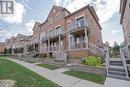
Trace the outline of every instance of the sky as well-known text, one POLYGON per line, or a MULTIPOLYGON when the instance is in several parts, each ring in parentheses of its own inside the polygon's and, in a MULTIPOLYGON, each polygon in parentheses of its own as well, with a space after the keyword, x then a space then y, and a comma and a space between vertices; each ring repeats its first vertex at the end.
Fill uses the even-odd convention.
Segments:
POLYGON ((21 34, 30 35, 32 34, 32 29, 36 21, 41 22, 41 23, 44 22, 48 15, 53 5, 61 6, 66 8, 67 9, 71 12, 73 12, 89 4, 94 7, 95 10, 99 18, 102 29, 102 33, 103 41, 104 42, 108 41, 112 46, 115 40, 116 41, 120 44, 124 41, 123 31, 122 28, 120 24, 120 16, 119 12, 120 4, 120 0, 15 0, 15 14, 11 16, 1 17, 0 18, 0 42, 4 42, 6 40, 4 39, 9 39, 10 37, 15 36, 19 33, 21 34))

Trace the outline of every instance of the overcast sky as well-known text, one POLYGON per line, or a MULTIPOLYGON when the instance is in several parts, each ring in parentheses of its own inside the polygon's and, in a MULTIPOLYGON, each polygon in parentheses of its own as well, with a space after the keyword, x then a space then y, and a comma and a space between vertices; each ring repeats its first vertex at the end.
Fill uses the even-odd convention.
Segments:
POLYGON ((102 27, 102 33, 103 41, 105 42, 107 41, 112 45, 114 41, 118 41, 116 42, 120 43, 124 41, 123 37, 123 33, 122 28, 120 24, 120 13, 119 15, 120 0, 16 0, 15 3, 15 13, 13 16, 5 17, 1 17, 0 20, 0 29, 3 29, 1 30, 0 31, 0 43, 1 41, 5 41, 5 39, 12 37, 10 36, 15 36, 19 33, 27 35, 31 35, 32 33, 32 27, 33 27, 35 22, 37 21, 42 22, 45 20, 51 9, 53 5, 56 5, 61 6, 66 8, 71 12, 73 12, 79 9, 84 6, 85 6, 89 4, 93 6, 94 6, 95 9, 98 16, 100 20, 100 23, 102 27))

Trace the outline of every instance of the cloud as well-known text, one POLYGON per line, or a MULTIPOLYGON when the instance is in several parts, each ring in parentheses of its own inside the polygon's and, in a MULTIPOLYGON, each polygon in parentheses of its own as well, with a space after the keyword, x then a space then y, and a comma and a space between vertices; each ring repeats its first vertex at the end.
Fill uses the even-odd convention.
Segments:
POLYGON ((100 20, 100 24, 101 23, 105 22, 110 19, 113 15, 114 14, 119 11, 120 1, 121 0, 64 0, 62 3, 61 0, 55 0, 57 6, 58 5, 63 4, 63 6, 69 10, 71 12, 73 12, 89 4, 93 6, 94 6, 95 9, 98 16, 100 20))
POLYGON ((35 21, 34 20, 30 20, 29 22, 25 24, 27 28, 29 33, 32 33, 32 30, 35 24, 35 21))
POLYGON ((17 24, 22 23, 23 18, 23 14, 24 15, 26 11, 23 5, 24 4, 19 3, 15 1, 14 2, 14 14, 12 15, 7 16, 9 15, 6 16, 2 16, 1 19, 9 23, 16 23, 17 24))
POLYGON ((111 33, 115 34, 121 31, 117 30, 112 30, 111 33))
POLYGON ((57 6, 61 5, 61 0, 55 0, 55 2, 57 6))

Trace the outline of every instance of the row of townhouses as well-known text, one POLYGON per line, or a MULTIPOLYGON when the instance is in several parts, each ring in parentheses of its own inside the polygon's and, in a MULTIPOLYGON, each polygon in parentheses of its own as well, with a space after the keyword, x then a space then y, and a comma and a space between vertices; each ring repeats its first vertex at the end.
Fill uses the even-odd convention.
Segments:
POLYGON ((2 42, 0 42, 0 54, 3 53, 5 48, 5 44, 2 42))
POLYGON ((102 29, 99 23, 99 19, 93 7, 89 5, 88 5, 84 7, 72 13, 71 13, 65 8, 57 6, 53 6, 48 16, 44 22, 42 23, 36 22, 32 30, 33 30, 33 34, 32 36, 28 36, 20 34, 19 34, 15 37, 11 37, 11 39, 7 39, 5 43, 6 43, 6 48, 8 49, 12 48, 13 49, 20 48, 24 55, 28 53, 28 47, 31 46, 34 48, 34 52, 42 54, 43 53, 47 54, 48 57, 59 57, 63 54, 67 54, 69 57, 76 58, 82 58, 91 55, 102 55, 102 52, 103 44, 101 31, 102 29))

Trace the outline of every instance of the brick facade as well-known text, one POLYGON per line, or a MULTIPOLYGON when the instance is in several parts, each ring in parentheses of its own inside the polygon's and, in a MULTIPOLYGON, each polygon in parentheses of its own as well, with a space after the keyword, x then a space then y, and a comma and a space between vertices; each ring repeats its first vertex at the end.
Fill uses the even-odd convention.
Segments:
MULTIPOLYGON (((26 45, 24 44, 29 45, 33 44, 35 49, 35 52, 41 53, 45 53, 50 57, 54 56, 54 53, 57 52, 66 52, 70 57, 81 58, 94 54, 95 55, 93 50, 97 50, 94 52, 98 54, 97 47, 99 51, 99 49, 102 48, 103 42, 102 43, 101 27, 99 23, 99 20, 94 10, 91 6, 88 5, 78 10, 73 13, 71 13, 66 9, 62 7, 57 6, 53 6, 46 20, 42 23, 36 22, 33 28, 33 35, 27 38, 29 39, 25 42, 21 40, 20 40, 18 44, 17 40, 16 41, 16 43, 21 46, 26 45)), ((9 41, 7 46, 10 46, 7 48, 13 47, 12 41, 13 39, 12 37, 9 41)), ((19 39, 18 38, 18 35, 17 37, 14 39, 19 39)))

